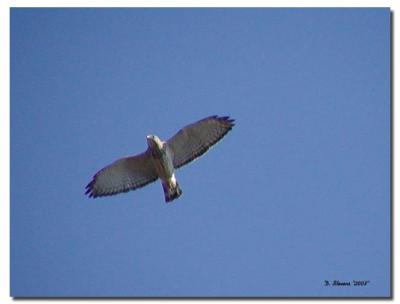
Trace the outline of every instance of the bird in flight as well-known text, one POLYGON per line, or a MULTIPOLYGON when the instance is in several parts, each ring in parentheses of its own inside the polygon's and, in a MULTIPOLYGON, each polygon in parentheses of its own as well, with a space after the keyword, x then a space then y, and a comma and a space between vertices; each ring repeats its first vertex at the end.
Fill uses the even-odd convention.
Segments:
POLYGON ((214 145, 226 135, 231 130, 234 125, 234 120, 227 116, 219 117, 215 115, 203 119, 192 124, 186 126, 177 132, 173 137, 166 141, 163 141, 158 137, 154 135, 147 135, 147 141, 148 147, 146 151, 140 154, 134 156, 122 158, 107 166, 99 171, 94 175, 92 180, 86 187, 86 194, 93 198, 112 195, 137 189, 157 180, 159 178, 161 181, 164 192, 165 200, 168 203, 179 197, 183 193, 175 176, 175 170, 203 155, 210 147, 214 145))

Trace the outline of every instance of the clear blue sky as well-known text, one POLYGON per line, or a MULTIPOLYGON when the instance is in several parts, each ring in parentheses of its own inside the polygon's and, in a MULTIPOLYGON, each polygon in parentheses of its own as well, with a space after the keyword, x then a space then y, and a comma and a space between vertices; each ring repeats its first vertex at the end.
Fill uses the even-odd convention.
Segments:
POLYGON ((11 9, 11 296, 389 296, 390 282, 390 9, 15 9, 11 9), (157 182, 137 191, 106 198, 88 199, 83 189, 97 170, 123 156, 136 154, 146 149, 146 134, 156 134, 165 140, 186 124, 213 114, 230 116, 236 120, 236 126, 217 146, 197 161, 177 171, 177 177, 184 194, 171 204, 165 204, 161 184, 157 182), (323 280, 369 280, 366 287, 326 287, 323 280))

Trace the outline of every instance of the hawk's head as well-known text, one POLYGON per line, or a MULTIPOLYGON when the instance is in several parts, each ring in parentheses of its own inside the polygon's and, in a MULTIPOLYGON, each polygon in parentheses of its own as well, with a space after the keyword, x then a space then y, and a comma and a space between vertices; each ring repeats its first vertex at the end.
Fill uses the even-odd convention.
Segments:
POLYGON ((147 138, 147 141, 149 148, 153 149, 156 148, 159 150, 161 150, 163 146, 163 142, 160 139, 160 138, 155 135, 149 135, 145 138, 147 138))

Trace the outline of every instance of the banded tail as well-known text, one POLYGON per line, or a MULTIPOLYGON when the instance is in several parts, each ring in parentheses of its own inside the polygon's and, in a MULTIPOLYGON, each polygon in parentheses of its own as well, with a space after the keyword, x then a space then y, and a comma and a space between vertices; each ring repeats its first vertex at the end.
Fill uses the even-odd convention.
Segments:
POLYGON ((179 197, 182 193, 182 191, 177 181, 172 179, 168 182, 162 182, 165 198, 165 202, 168 203, 179 197))

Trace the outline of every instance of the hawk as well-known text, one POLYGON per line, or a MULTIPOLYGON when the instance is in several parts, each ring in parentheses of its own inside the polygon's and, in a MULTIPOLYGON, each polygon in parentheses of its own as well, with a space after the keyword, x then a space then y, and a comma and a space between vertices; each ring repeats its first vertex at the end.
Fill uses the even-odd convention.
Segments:
POLYGON ((159 178, 161 181, 166 203, 170 202, 179 197, 183 193, 175 177, 175 170, 194 160, 202 155, 220 140, 231 130, 234 125, 234 120, 228 116, 220 117, 215 115, 203 119, 192 124, 188 125, 183 128, 167 141, 163 141, 155 135, 147 135, 147 141, 148 147, 146 151, 137 155, 120 159, 100 170, 94 175, 92 180, 86 187, 86 194, 90 197, 94 198, 104 196, 112 195, 137 189, 157 180, 159 178))

